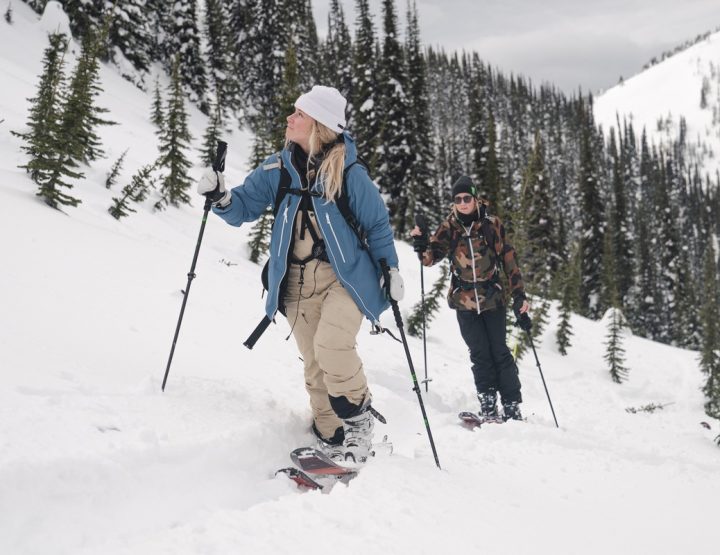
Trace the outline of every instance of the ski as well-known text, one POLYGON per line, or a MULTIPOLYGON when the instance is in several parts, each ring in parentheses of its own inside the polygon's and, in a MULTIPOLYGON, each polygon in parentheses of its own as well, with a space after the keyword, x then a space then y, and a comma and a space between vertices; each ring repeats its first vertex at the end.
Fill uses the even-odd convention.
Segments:
POLYGON ((464 411, 465 412, 460 412, 458 416, 462 424, 471 429, 482 427, 482 424, 487 424, 489 423, 498 424, 506 421, 500 416, 488 417, 484 417, 472 412, 464 411))
POLYGON ((324 475, 354 477, 357 473, 357 469, 347 467, 339 465, 328 457, 320 450, 310 447, 302 447, 294 450, 290 455, 291 459, 303 472, 313 475, 324 475))
POLYGON ((324 486, 320 484, 301 470, 293 467, 288 467, 277 470, 275 474, 276 476, 283 475, 295 482, 298 486, 300 488, 311 490, 322 490, 324 486))

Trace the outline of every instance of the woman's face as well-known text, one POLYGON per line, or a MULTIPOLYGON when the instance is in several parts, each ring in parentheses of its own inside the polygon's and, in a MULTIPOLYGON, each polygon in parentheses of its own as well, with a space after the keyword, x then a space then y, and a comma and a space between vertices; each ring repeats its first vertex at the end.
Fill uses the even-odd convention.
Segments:
POLYGON ((476 199, 471 195, 467 193, 460 193, 454 197, 455 206, 460 213, 467 215, 471 213, 477 209, 476 203, 476 199))
POLYGON ((309 149, 309 140, 314 120, 309 116, 300 110, 296 109, 295 112, 287 117, 286 139, 297 144, 307 152, 309 149))

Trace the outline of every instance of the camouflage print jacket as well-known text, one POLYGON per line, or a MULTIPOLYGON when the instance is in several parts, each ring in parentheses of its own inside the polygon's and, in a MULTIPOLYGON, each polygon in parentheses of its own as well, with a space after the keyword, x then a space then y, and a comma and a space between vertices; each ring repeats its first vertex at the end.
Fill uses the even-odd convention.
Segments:
MULTIPOLYGON (((505 240, 505 230, 499 218, 487 215, 485 226, 481 217, 466 228, 458 218, 454 211, 442 222, 435 233, 429 237, 429 248, 422 255, 422 264, 429 267, 449 256, 450 249, 455 245, 454 251, 450 257, 451 285, 448 294, 448 305, 454 310, 481 312, 494 309, 504 305, 504 295, 499 273, 500 265, 508 277, 513 298, 519 296, 524 297, 524 285, 516 259, 515 248, 505 240), (486 233, 490 242, 494 242, 493 248, 489 248, 485 238, 486 233)), ((486 206, 481 204, 480 215, 484 215, 486 206)))

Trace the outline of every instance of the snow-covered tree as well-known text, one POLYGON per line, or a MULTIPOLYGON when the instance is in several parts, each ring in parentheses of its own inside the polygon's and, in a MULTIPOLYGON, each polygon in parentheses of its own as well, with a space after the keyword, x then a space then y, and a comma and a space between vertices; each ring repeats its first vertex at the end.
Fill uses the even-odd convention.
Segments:
POLYGON ((580 240, 581 274, 580 294, 581 310, 584 315, 597 318, 600 314, 601 278, 603 244, 603 206, 600 195, 600 187, 598 180, 597 152, 593 149, 594 129, 590 108, 581 100, 578 107, 580 126, 580 165, 578 173, 579 190, 581 198, 581 219, 580 240))
POLYGON ((353 115, 353 122, 351 130, 356 140, 359 154, 369 164, 371 173, 374 175, 378 134, 378 105, 379 91, 376 86, 377 74, 375 51, 375 32, 368 0, 356 0, 356 14, 355 41, 353 45, 353 74, 354 78, 352 95, 353 115))
POLYGON ((353 97, 353 47, 350 33, 346 23, 342 4, 337 0, 331 0, 328 18, 328 28, 327 37, 322 48, 322 63, 319 69, 322 81, 330 86, 335 86, 348 101, 347 111, 348 127, 352 127, 354 114, 353 97))
POLYGON ((438 223, 441 216, 437 209, 437 199, 434 186, 432 169, 435 162, 433 153, 432 130, 429 116, 428 93, 425 61, 421 45, 417 8, 414 4, 408 8, 405 51, 406 50, 408 105, 407 118, 407 141, 409 153, 409 170, 406 175, 405 186, 408 202, 404 223, 397 231, 402 235, 402 231, 414 228, 414 216, 421 213, 433 225, 438 223))
POLYGON ((182 88, 181 77, 179 71, 179 61, 173 65, 171 81, 168 92, 165 124, 160 140, 158 166, 166 172, 162 182, 161 191, 161 198, 155 205, 156 210, 162 210, 169 204, 177 207, 181 203, 188 203, 190 198, 187 192, 192 186, 192 182, 187 172, 192 166, 185 152, 189 149, 192 138, 188 128, 188 117, 185 107, 185 96, 182 88))
POLYGON ((109 110, 96 105, 96 98, 102 91, 100 76, 99 49, 104 35, 96 36, 93 31, 88 30, 83 38, 81 53, 72 75, 67 98, 63 108, 62 125, 62 132, 65 137, 67 152, 73 159, 87 163, 103 157, 105 153, 102 149, 101 140, 97 132, 98 125, 115 125, 116 123, 103 118, 103 114, 107 114, 109 110))
POLYGON ((50 34, 49 45, 44 52, 43 67, 35 97, 29 99, 31 105, 27 123, 28 131, 12 133, 23 139, 25 144, 20 148, 30 156, 28 162, 20 167, 26 170, 32 179, 39 187, 37 194, 51 207, 58 208, 62 205, 77 206, 81 201, 62 191, 73 188, 73 184, 68 181, 83 177, 82 173, 76 171, 77 164, 66 152, 66 143, 62 131, 62 105, 64 94, 64 57, 67 47, 67 38, 62 34, 50 34))
POLYGON ((703 391, 706 397, 705 410, 708 415, 720 419, 720 308, 720 286, 718 282, 718 270, 715 251, 712 240, 706 244, 702 283, 703 295, 701 301, 702 336, 700 365, 707 378, 703 391))
POLYGON ((183 86, 191 101, 197 105, 203 113, 209 114, 207 64, 202 54, 201 47, 201 35, 198 24, 197 15, 197 0, 175 0, 170 6, 166 19, 164 19, 165 31, 163 46, 165 53, 165 62, 168 67, 175 63, 179 64, 179 73, 183 86))
POLYGON ((387 205, 395 232, 399 237, 405 237, 413 215, 408 213, 409 203, 407 184, 412 158, 408 142, 409 138, 409 101, 406 91, 407 81, 403 51, 397 35, 398 31, 397 19, 393 0, 383 0, 383 21, 384 39, 377 84, 379 95, 379 144, 377 150, 377 158, 375 180, 378 184, 381 192, 388 195, 387 205))

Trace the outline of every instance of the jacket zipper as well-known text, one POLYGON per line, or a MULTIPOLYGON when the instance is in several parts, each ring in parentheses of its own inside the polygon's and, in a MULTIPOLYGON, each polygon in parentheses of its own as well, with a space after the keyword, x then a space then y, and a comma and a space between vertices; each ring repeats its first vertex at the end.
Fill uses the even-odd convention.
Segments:
POLYGON ((341 247, 333 227, 330 220, 329 213, 326 212, 326 219, 327 223, 329 226, 331 231, 339 250, 342 260, 345 265, 346 261, 341 247))
MULTIPOLYGON (((283 226, 281 229, 281 235, 278 247, 278 256, 280 256, 283 236, 285 227, 288 221, 288 213, 291 200, 290 196, 288 196, 283 217, 283 226)), ((288 254, 286 250, 285 256, 283 273, 280 277, 279 284, 281 284, 288 270, 288 261, 287 263, 288 254)), ((278 313, 279 302, 280 286, 278 285, 276 297, 276 307, 273 317, 278 313)), ((293 165, 291 160, 289 165, 295 172, 299 180, 299 175, 293 165)), ((289 243, 288 245, 288 251, 289 249, 289 243)))
POLYGON ((477 281, 476 270, 475 265, 474 252, 472 244, 472 239, 470 233, 466 227, 465 230, 468 237, 468 241, 472 263, 473 277, 473 288, 476 301, 477 310, 477 314, 480 314, 480 306, 479 299, 477 291, 477 281))
MULTIPOLYGON (((379 324, 379 318, 372 313, 364 302, 362 297, 352 284, 347 281, 342 275, 337 267, 337 264, 335 264, 334 270, 341 284, 351 289, 364 308, 367 313, 373 317, 373 324, 379 324)), ((329 225, 344 263, 345 259, 331 223, 330 224, 329 214, 326 212, 326 220, 329 225)), ((328 236, 322 228, 322 219, 318 216, 317 222, 324 237, 328 236)), ((335 253, 328 247, 327 251, 331 256, 334 261, 336 258, 335 253)), ((312 201, 316 214, 319 214, 315 203, 315 199, 313 196, 312 201)))
POLYGON ((281 249, 284 233, 285 228, 288 221, 288 216, 287 218, 289 207, 289 201, 286 205, 283 215, 283 224, 281 230, 281 234, 277 253, 279 257, 281 253, 281 249))

